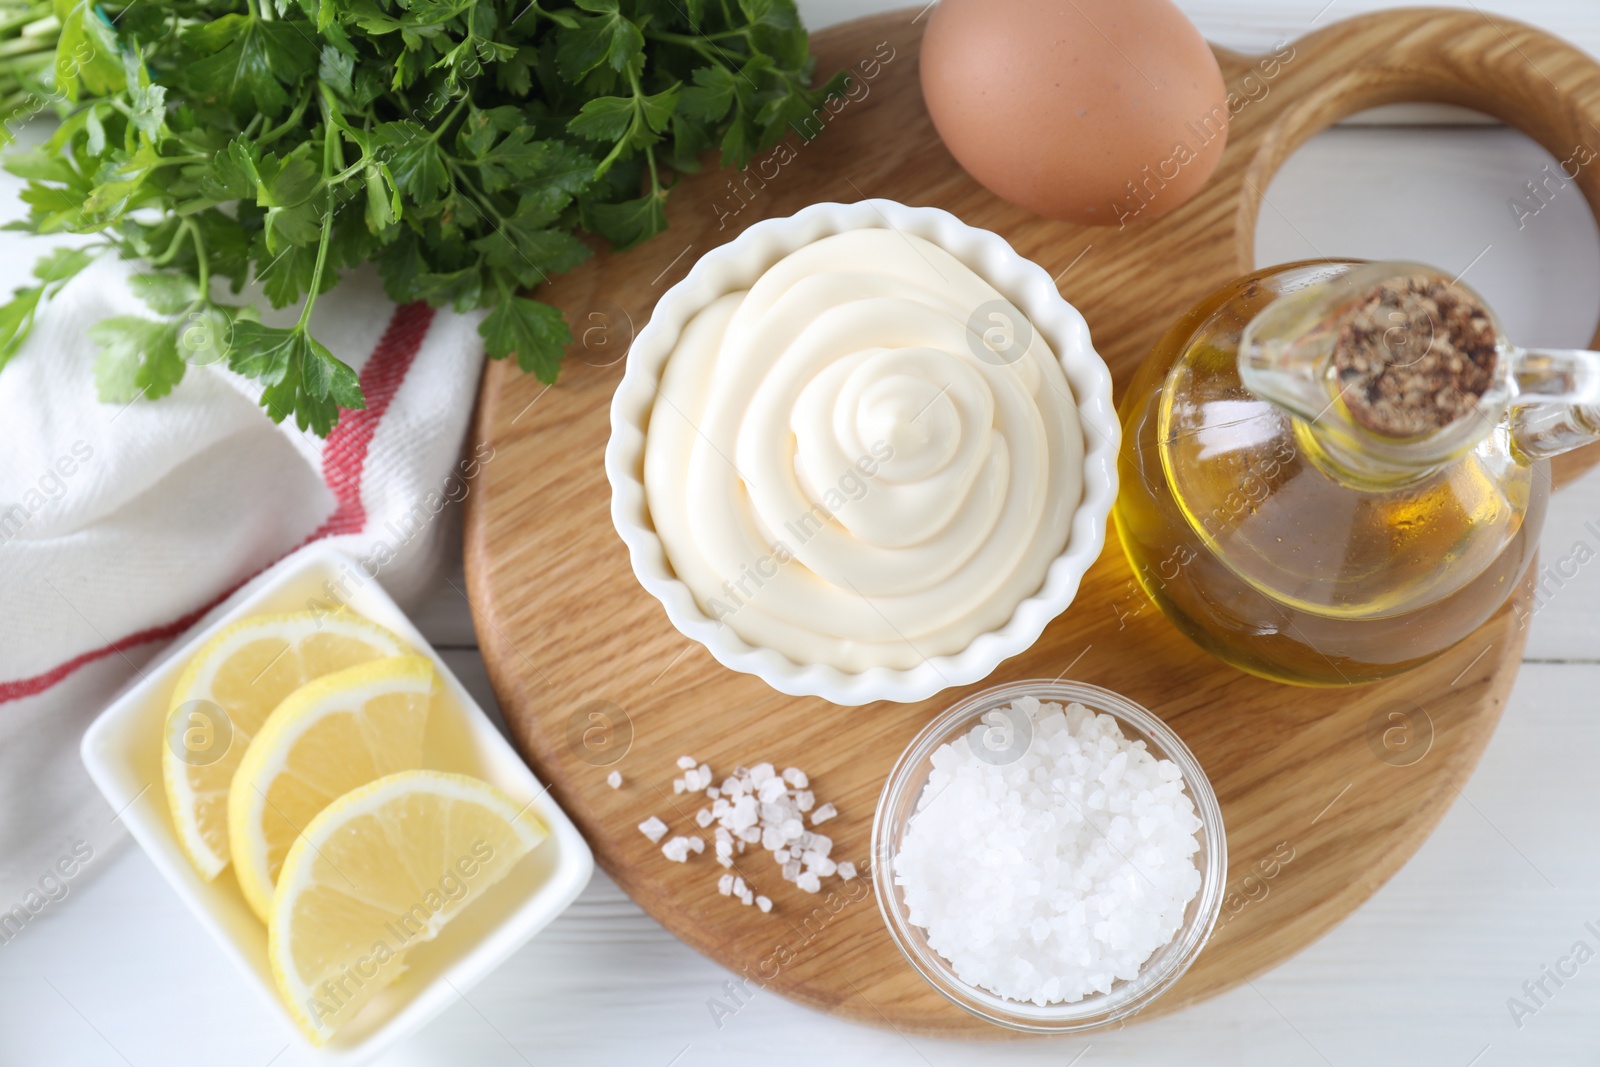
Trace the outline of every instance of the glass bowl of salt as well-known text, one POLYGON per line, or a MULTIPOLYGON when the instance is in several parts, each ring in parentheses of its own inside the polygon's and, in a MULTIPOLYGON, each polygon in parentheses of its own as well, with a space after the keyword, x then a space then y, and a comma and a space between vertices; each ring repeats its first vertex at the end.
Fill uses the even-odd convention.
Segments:
POLYGON ((1040 1033, 1078 1032, 1112 1024, 1146 1007, 1183 975, 1209 938, 1221 908, 1227 867, 1226 838, 1216 794, 1195 757, 1174 732, 1149 711, 1108 690, 1079 682, 1039 680, 1002 685, 966 698, 927 724, 896 762, 880 799, 873 825, 873 875, 878 902, 892 938, 915 969, 941 994, 976 1016, 1010 1029, 1040 1033))

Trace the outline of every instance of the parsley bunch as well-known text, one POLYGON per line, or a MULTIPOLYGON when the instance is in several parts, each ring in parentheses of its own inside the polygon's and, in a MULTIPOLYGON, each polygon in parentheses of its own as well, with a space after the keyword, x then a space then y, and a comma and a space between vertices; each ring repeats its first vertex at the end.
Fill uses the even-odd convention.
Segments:
MULTIPOLYGON (((122 257, 146 263, 133 285, 152 315, 115 317, 96 325, 98 391, 108 401, 170 393, 189 365, 220 362, 264 384, 261 403, 271 417, 326 435, 342 408, 363 407, 357 376, 307 330, 312 307, 345 270, 375 260, 392 300, 489 311, 480 328, 488 352, 552 382, 571 334, 560 312, 525 293, 590 255, 589 233, 624 249, 665 229, 664 203, 675 174, 696 170, 705 151, 719 147, 723 165, 741 165, 804 123, 842 81, 811 89, 813 63, 792 0, 571 0, 0 0, 0 122, 52 108, 63 121, 41 150, 10 152, 4 166, 27 181, 25 231, 96 235, 122 257), (253 307, 213 299, 216 278, 238 291, 254 277, 274 307, 300 307, 292 327, 267 326, 253 307)), ((17 351, 42 301, 91 261, 88 251, 56 251, 36 265, 37 282, 0 309, 0 368, 17 351)))

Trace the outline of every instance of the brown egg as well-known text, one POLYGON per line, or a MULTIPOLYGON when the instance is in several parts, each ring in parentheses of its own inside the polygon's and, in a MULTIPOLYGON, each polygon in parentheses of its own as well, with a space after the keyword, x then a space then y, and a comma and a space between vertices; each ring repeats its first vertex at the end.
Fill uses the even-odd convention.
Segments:
POLYGON ((1086 224, 1119 225, 1155 218, 1174 210, 1197 192, 1216 168, 1228 138, 1229 98, 1217 60, 1198 30, 1170 0, 942 0, 930 18, 921 50, 921 80, 927 107, 948 149, 973 177, 1004 199, 1044 215, 1086 224))

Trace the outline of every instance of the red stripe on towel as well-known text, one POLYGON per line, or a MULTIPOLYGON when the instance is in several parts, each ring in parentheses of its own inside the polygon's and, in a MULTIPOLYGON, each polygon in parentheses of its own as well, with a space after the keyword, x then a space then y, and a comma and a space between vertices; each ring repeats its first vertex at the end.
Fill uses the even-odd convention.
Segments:
POLYGON ((410 368, 433 319, 434 310, 420 301, 397 308, 375 350, 360 374, 360 383, 368 406, 362 410, 345 412, 328 437, 324 451, 323 476, 337 503, 334 513, 307 539, 307 544, 327 536, 360 532, 365 527, 366 515, 361 496, 362 478, 370 446, 378 426, 410 368))

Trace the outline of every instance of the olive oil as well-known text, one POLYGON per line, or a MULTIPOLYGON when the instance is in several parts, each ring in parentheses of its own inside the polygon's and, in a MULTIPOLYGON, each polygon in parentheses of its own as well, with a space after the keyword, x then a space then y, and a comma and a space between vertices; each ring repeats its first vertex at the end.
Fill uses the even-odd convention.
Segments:
POLYGON ((1122 545, 1141 588, 1184 633, 1218 657, 1262 677, 1304 685, 1337 686, 1371 682, 1417 666, 1467 637, 1503 605, 1533 558, 1549 492, 1548 467, 1516 449, 1508 420, 1500 419, 1446 463, 1433 456, 1408 460, 1403 447, 1368 456, 1361 435, 1333 394, 1326 411, 1299 414, 1247 387, 1239 365, 1245 328, 1281 296, 1333 283, 1354 265, 1316 261, 1275 268, 1242 279, 1199 304, 1163 338, 1130 385, 1120 412, 1124 431, 1116 521, 1122 545))

